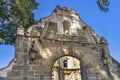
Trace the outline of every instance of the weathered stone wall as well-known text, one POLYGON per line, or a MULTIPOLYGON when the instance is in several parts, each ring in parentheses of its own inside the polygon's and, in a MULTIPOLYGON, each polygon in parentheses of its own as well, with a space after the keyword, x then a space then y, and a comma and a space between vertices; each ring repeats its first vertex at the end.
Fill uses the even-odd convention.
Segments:
POLYGON ((89 27, 84 23, 82 21, 74 10, 70 10, 70 11, 66 8, 62 8, 58 7, 53 11, 52 15, 46 18, 41 19, 41 21, 29 27, 26 31, 21 27, 18 28, 17 34, 17 38, 15 48, 15 57, 13 62, 14 64, 11 70, 7 71, 6 72, 7 76, 5 77, 0 77, 0 80, 51 80, 52 78, 52 69, 54 64, 56 60, 64 56, 71 56, 76 58, 81 61, 82 73, 82 80, 115 80, 119 80, 119 77, 116 79, 115 76, 119 76, 119 73, 113 69, 115 68, 119 69, 119 66, 115 67, 112 67, 118 63, 112 62, 111 56, 110 56, 107 42, 103 37, 101 38, 89 27), (65 25, 69 25, 70 26, 68 31, 66 35, 64 28, 65 25), (63 25, 64 20, 65 21, 66 21, 70 24, 67 24, 63 25))
POLYGON ((120 77, 120 63, 118 62, 113 58, 112 57, 113 67, 113 73, 117 75, 118 75, 119 79, 120 77))
POLYGON ((57 59, 63 56, 73 56, 80 60, 83 65, 85 66, 87 74, 88 80, 97 80, 97 78, 101 78, 101 76, 106 79, 104 75, 100 73, 100 70, 102 70, 103 66, 100 68, 99 68, 102 63, 103 62, 99 62, 100 64, 98 64, 97 60, 95 55, 100 55, 100 52, 96 50, 92 50, 91 46, 93 45, 84 47, 85 46, 80 46, 80 44, 75 44, 77 43, 72 42, 72 48, 71 45, 66 42, 59 41, 61 42, 56 42, 53 40, 51 41, 50 39, 49 41, 43 40, 44 44, 45 43, 47 44, 42 46, 38 45, 37 44, 40 44, 38 40, 36 38, 35 41, 36 41, 37 48, 41 48, 40 55, 40 59, 36 59, 31 65, 30 63, 29 56, 28 52, 30 47, 27 47, 28 44, 29 45, 30 41, 26 41, 25 37, 21 37, 24 39, 19 41, 21 42, 23 41, 24 46, 20 44, 20 47, 18 44, 16 47, 16 63, 13 67, 12 71, 8 72, 7 79, 16 80, 16 79, 19 80, 37 80, 45 78, 47 78, 51 79, 51 77, 52 69, 53 65, 57 59), (21 47, 20 49, 18 48, 21 47), (97 76, 96 74, 97 72, 97 76))

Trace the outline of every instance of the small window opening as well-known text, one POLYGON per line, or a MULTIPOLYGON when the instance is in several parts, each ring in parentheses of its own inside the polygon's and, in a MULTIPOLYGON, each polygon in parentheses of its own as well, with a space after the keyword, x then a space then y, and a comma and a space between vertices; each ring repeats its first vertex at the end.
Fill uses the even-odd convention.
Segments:
POLYGON ((66 69, 68 67, 67 60, 64 60, 63 63, 63 65, 66 69))

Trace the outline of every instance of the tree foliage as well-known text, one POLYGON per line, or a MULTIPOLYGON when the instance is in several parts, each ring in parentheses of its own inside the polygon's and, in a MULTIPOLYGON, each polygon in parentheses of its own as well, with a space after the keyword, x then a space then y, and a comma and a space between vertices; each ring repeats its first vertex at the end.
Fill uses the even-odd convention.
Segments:
POLYGON ((107 12, 108 11, 108 7, 110 2, 107 0, 97 0, 97 4, 100 10, 104 12, 107 12))
POLYGON ((30 25, 34 23, 35 19, 34 21, 34 15, 32 11, 37 8, 38 4, 38 3, 34 1, 36 0, 0 0, 0 43, 3 44, 9 44, 13 45, 15 42, 17 28, 20 24, 21 25, 25 28, 26 28, 30 25))

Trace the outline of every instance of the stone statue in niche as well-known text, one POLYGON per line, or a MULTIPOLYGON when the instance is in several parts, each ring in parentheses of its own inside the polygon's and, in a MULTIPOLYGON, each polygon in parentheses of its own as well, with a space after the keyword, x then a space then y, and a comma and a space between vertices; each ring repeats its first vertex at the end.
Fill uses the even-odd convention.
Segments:
POLYGON ((37 51, 35 49, 35 41, 33 41, 31 45, 30 51, 29 52, 30 64, 33 63, 34 59, 35 60, 37 56, 37 51))
POLYGON ((70 25, 69 21, 64 21, 63 24, 64 33, 65 35, 69 35, 70 34, 69 27, 70 29, 70 25))
POLYGON ((37 36, 38 34, 38 33, 35 28, 34 25, 30 34, 33 36, 37 36))
POLYGON ((73 55, 73 51, 72 47, 69 47, 68 52, 69 50, 69 55, 73 55))
POLYGON ((45 37, 50 38, 56 38, 57 28, 57 23, 51 22, 49 22, 49 26, 46 32, 45 37))

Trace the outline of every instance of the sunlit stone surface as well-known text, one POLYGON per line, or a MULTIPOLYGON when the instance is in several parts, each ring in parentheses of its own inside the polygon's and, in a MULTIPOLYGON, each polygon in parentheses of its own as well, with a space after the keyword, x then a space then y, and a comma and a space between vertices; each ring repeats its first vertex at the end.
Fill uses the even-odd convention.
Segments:
POLYGON ((70 10, 64 7, 62 8, 61 9, 58 5, 49 17, 43 18, 35 24, 31 25, 26 31, 21 25, 17 30, 17 37, 15 47, 15 56, 8 66, 2 69, 0 69, 0 80, 120 80, 120 64, 114 59, 110 56, 107 42, 104 37, 101 37, 94 32, 88 25, 83 22, 75 11, 76 10, 70 10))

